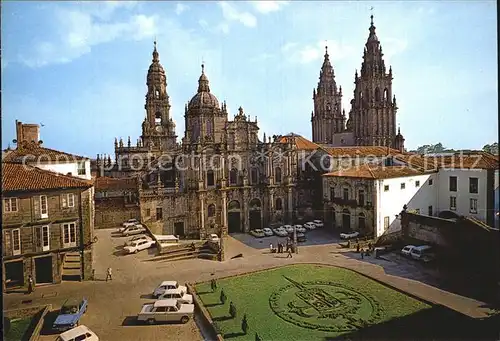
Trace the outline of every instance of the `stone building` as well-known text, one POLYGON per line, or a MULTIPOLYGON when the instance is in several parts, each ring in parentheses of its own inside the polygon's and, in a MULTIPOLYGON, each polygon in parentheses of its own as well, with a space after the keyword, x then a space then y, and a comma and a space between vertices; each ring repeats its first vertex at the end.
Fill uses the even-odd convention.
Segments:
POLYGON ((398 109, 395 96, 392 89, 392 68, 387 72, 379 39, 376 34, 372 15, 368 38, 365 45, 360 75, 355 71, 355 87, 348 120, 346 120, 345 110, 341 108, 342 88, 337 86, 334 76, 334 70, 329 59, 328 51, 326 50, 317 88, 313 91, 314 109, 311 115, 313 142, 331 146, 384 146, 404 151, 404 139, 400 132, 399 127, 396 133, 396 113, 398 109))
POLYGON ((2 190, 3 204, 2 225, 3 241, 2 245, 3 265, 3 291, 27 285, 28 275, 32 275, 36 284, 59 283, 65 275, 71 278, 90 278, 92 271, 93 205, 92 183, 86 180, 45 170, 24 164, 4 161, 2 165, 2 190))

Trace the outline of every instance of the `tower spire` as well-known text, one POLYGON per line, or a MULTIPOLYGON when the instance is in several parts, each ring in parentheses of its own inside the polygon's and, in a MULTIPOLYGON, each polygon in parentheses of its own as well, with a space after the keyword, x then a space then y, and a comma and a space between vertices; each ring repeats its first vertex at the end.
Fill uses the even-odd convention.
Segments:
POLYGON ((202 72, 198 82, 199 83, 198 92, 198 93, 203 92, 210 92, 209 83, 209 81, 204 71, 204 63, 201 64, 202 72))
POLYGON ((153 58, 153 62, 159 62, 159 54, 157 50, 157 42, 155 38, 154 43, 153 58))

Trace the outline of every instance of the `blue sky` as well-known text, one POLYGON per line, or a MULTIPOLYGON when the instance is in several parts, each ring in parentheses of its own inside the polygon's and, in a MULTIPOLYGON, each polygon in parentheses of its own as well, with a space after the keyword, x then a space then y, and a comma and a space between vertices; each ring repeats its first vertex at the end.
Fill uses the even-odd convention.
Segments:
POLYGON ((425 144, 441 142, 450 148, 480 148, 485 144, 497 141, 497 118, 498 114, 496 1, 326 2, 144 2, 2 2, 2 149, 15 138, 15 119, 28 123, 43 123, 41 134, 45 146, 92 157, 99 153, 113 153, 115 136, 136 140, 141 133, 141 124, 145 115, 144 104, 146 73, 150 63, 153 41, 156 36, 161 61, 166 70, 171 109, 179 137, 184 135, 184 105, 195 93, 203 59, 213 92, 221 101, 226 99, 231 118, 241 104, 247 114, 258 117, 261 134, 284 134, 292 131, 311 138, 310 114, 313 106, 312 90, 317 84, 326 40, 338 83, 343 89, 343 107, 349 112, 355 70, 360 68, 370 20, 370 7, 374 6, 375 26, 384 51, 386 66, 393 65, 393 89, 399 108, 397 119, 409 149, 425 144))

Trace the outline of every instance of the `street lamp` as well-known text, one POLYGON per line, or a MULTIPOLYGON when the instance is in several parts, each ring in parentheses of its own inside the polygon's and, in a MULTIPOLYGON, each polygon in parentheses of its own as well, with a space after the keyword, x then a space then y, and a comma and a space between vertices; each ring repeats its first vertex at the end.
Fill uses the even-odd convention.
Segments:
POLYGON ((294 251, 297 255, 298 254, 297 239, 297 225, 294 225, 294 239, 293 243, 294 247, 294 251))

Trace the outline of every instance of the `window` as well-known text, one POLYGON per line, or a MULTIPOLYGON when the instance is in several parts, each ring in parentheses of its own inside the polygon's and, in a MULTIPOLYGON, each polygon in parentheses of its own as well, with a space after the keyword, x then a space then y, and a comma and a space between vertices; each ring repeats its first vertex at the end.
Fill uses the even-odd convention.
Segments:
POLYGON ((61 196, 62 206, 63 208, 74 207, 74 194, 72 193, 67 193, 69 194, 64 194, 61 196))
POLYGON ((251 180, 252 184, 258 184, 258 169, 256 168, 252 168, 251 171, 251 180))
POLYGON ((276 201, 276 210, 281 210, 283 209, 282 200, 281 198, 277 198, 276 201))
POLYGON ((20 229, 16 229, 12 230, 12 243, 13 255, 20 255, 21 251, 21 250, 20 229))
POLYGON ((476 194, 478 193, 478 178, 472 177, 470 177, 469 180, 469 193, 476 194))
POLYGON ((349 189, 347 188, 343 188, 343 200, 349 200, 349 189))
POLYGON ((470 201, 470 213, 477 213, 477 199, 473 198, 471 198, 470 201))
POLYGON ((212 170, 208 170, 207 173, 207 186, 213 186, 215 185, 215 181, 214 172, 212 170))
POLYGON ((389 185, 384 185, 384 192, 390 191, 389 190, 389 185))
POLYGON ((156 220, 161 220, 162 218, 162 209, 161 207, 157 207, 156 210, 156 220))
POLYGON ((415 187, 420 187, 420 181, 418 180, 416 181, 415 182, 415 187))
POLYGON ((400 187, 401 189, 405 189, 405 183, 401 183, 400 187))
POLYGON ((281 168, 277 167, 275 169, 275 182, 277 183, 281 183, 282 179, 281 168))
POLYGON ((358 226, 359 230, 364 230, 365 228, 365 217, 364 213, 360 213, 358 217, 358 226))
POLYGON ((390 217, 389 216, 385 216, 387 217, 384 217, 384 230, 386 230, 389 228, 389 224, 390 220, 389 222, 390 217))
POLYGON ((359 190, 358 197, 358 205, 360 206, 364 206, 365 204, 365 195, 364 190, 360 189, 362 190, 359 190))
POLYGON ((429 186, 432 186, 433 184, 433 179, 429 179, 429 186))
POLYGON ((433 215, 433 206, 428 206, 428 215, 431 216, 433 215))
POLYGON ((450 196, 450 210, 454 211, 456 210, 456 206, 457 198, 454 196, 450 196))
POLYGON ((146 215, 147 217, 151 216, 151 210, 152 209, 148 208, 146 210, 146 215))
POLYGON ((206 135, 211 136, 213 132, 212 125, 212 121, 210 120, 209 119, 206 123, 206 135))
POLYGON ((208 217, 214 217, 215 215, 215 213, 216 209, 214 204, 210 204, 208 207, 208 217))
POLYGON ((40 206, 41 218, 48 218, 48 207, 47 196, 43 195, 41 196, 40 197, 40 206))
POLYGON ((330 199, 332 202, 335 197, 335 189, 334 187, 330 187, 330 199))
POLYGON ((231 169, 229 176, 229 183, 232 185, 236 185, 237 183, 238 174, 238 170, 233 168, 234 169, 231 169))
POLYGON ((83 162, 78 162, 78 167, 77 174, 80 175, 86 175, 86 168, 85 161, 81 161, 83 162))
POLYGON ((9 212, 16 212, 18 211, 17 204, 17 198, 5 198, 4 201, 4 212, 8 213, 9 212))
POLYGON ((76 246, 76 224, 74 223, 70 223, 66 224, 63 224, 63 246, 66 247, 72 247, 76 246))
POLYGON ((450 176, 449 179, 449 191, 456 192, 457 190, 457 177, 455 176, 450 176))
POLYGON ((47 251, 50 249, 49 245, 50 237, 50 233, 49 226, 42 226, 41 231, 42 229, 42 247, 43 251, 47 251))

